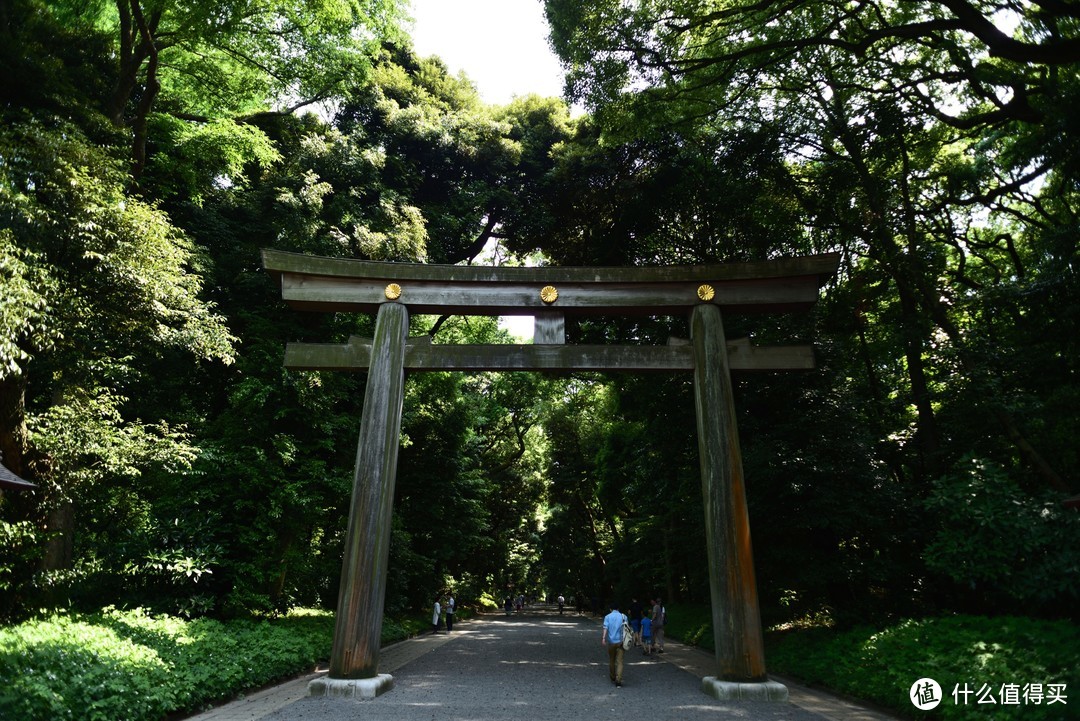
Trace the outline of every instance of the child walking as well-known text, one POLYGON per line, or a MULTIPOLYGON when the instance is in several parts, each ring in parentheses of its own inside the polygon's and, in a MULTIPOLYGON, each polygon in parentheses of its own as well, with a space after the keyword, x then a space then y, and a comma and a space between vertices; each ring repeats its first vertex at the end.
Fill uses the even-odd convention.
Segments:
POLYGON ((643 655, 649 656, 651 652, 652 632, 652 621, 646 614, 641 620, 641 637, 643 648, 643 655))

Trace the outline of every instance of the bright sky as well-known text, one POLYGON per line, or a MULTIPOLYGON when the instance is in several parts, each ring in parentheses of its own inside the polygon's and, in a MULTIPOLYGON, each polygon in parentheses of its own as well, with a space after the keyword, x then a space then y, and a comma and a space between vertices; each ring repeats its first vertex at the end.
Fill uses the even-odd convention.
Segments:
MULTIPOLYGON (((482 100, 492 104, 506 104, 515 97, 533 93, 543 96, 562 96, 563 71, 548 43, 548 26, 544 16, 542 0, 412 0, 412 14, 415 20, 412 34, 415 50, 419 56, 439 55, 453 74, 463 71, 479 90, 482 100)), ((532 339, 533 319, 530 315, 501 319, 501 325, 522 339, 532 339)))
POLYGON ((484 101, 493 104, 506 104, 516 95, 535 94, 558 97, 562 95, 562 68, 548 45, 548 27, 544 16, 542 0, 412 0, 414 27, 412 35, 416 52, 421 56, 438 55, 446 62, 453 74, 463 71, 477 86, 484 101))

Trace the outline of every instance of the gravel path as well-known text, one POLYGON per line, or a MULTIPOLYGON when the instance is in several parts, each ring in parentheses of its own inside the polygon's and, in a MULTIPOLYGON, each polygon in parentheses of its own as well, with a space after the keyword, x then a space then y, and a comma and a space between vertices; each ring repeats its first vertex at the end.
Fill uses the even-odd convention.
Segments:
POLYGON ((394 689, 368 701, 305 697, 263 718, 267 721, 339 721, 359 719, 378 721, 593 721, 641 718, 650 721, 689 721, 731 719, 750 721, 821 721, 824 717, 789 704, 716 701, 701 690, 701 679, 660 660, 643 657, 637 648, 627 652, 622 688, 615 688, 608 679, 607 661, 598 620, 574 616, 540 615, 532 616, 492 617, 465 625, 446 643, 394 671, 394 689))

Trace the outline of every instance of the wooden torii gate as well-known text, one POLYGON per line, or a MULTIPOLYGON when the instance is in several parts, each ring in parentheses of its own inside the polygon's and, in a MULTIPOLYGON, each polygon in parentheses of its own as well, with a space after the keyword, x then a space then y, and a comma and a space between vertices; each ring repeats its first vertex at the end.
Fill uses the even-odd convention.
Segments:
POLYGON ((839 256, 832 254, 765 261, 698 266, 594 268, 574 267, 513 268, 392 263, 330 258, 263 250, 263 266, 280 279, 282 299, 299 310, 377 313, 374 337, 337 345, 288 343, 284 362, 289 369, 368 370, 329 677, 311 682, 310 694, 370 698, 392 687, 392 677, 378 670, 405 371, 573 371, 693 371, 717 674, 703 679, 703 690, 718 698, 787 699, 787 688, 767 678, 740 452, 729 371, 811 369, 814 363, 811 346, 758 347, 725 338, 721 312, 782 312, 809 308, 818 298, 820 285, 838 269, 839 256), (691 339, 662 346, 586 346, 565 344, 566 317, 621 314, 690 315, 691 339), (407 336, 409 314, 532 315, 536 318, 533 345, 440 345, 407 336))

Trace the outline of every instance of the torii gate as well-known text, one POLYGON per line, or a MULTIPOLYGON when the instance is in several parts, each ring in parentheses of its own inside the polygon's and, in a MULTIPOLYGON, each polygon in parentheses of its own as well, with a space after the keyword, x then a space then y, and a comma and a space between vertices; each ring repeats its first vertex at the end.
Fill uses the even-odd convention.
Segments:
POLYGON ((810 369, 814 364, 811 346, 759 347, 725 338, 721 312, 781 312, 809 308, 818 298, 819 287, 838 267, 839 255, 829 254, 767 261, 695 266, 594 268, 576 267, 515 268, 394 263, 328 258, 263 249, 263 267, 280 278, 282 297, 293 309, 377 313, 374 339, 353 338, 341 345, 289 343, 284 363, 289 369, 368 370, 329 676, 310 683, 310 694, 371 698, 393 686, 392 676, 378 671, 405 371, 548 370, 693 371, 717 674, 703 679, 703 690, 719 699, 748 698, 783 701, 789 696, 785 686, 767 678, 741 459, 729 370, 810 369), (690 314, 691 341, 672 341, 666 346, 577 346, 564 343, 567 316, 628 314, 675 315, 690 314), (407 338, 409 314, 535 315, 533 345, 432 345, 429 338, 407 338))

